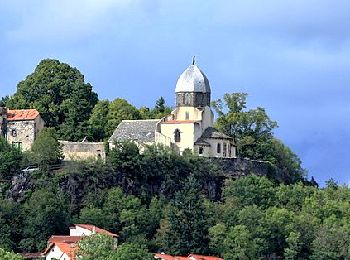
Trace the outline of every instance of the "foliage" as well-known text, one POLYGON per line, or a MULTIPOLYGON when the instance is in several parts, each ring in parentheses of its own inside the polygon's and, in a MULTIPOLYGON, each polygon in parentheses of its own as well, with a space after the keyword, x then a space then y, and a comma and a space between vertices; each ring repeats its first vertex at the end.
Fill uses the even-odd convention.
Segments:
POLYGON ((36 190, 22 207, 24 218, 23 227, 23 233, 24 237, 21 241, 20 244, 23 250, 30 251, 40 251, 45 248, 47 239, 53 234, 61 234, 68 229, 70 221, 68 211, 67 204, 61 193, 55 193, 45 190, 36 190))
POLYGON ((36 140, 34 142, 31 148, 32 156, 33 156, 32 161, 43 167, 47 168, 48 165, 55 164, 59 163, 63 158, 62 148, 60 143, 58 142, 56 132, 53 128, 44 128, 40 133, 36 140))
POLYGON ((176 193, 174 201, 167 218, 168 225, 164 235, 168 238, 163 242, 163 248, 174 254, 186 255, 192 252, 199 253, 206 253, 208 250, 208 229, 206 226, 206 216, 203 203, 203 200, 199 194, 200 190, 198 183, 193 176, 189 176, 185 182, 183 189, 176 193))
POLYGON ((0 180, 4 181, 8 181, 11 180, 12 176, 20 171, 22 159, 22 154, 20 150, 14 147, 13 147, 9 144, 7 142, 4 138, 0 136, 0 180))
POLYGON ((45 59, 40 62, 33 73, 27 76, 25 80, 21 81, 17 86, 17 92, 6 102, 8 107, 16 109, 35 108, 39 111, 47 126, 56 128, 58 134, 61 139, 75 141, 80 140, 86 135, 87 129, 87 121, 93 108, 97 102, 97 94, 92 91, 92 86, 88 83, 84 83, 84 77, 79 70, 57 60, 45 59))
POLYGON ((107 100, 99 100, 97 104, 94 107, 92 111, 91 115, 89 119, 89 137, 91 140, 95 140, 99 141, 103 140, 108 136, 106 132, 107 131, 108 123, 107 116, 109 112, 109 101, 107 100))
POLYGON ((0 259, 7 260, 22 260, 24 259, 21 255, 10 252, 5 251, 4 249, 0 248, 0 259))
POLYGON ((110 137, 115 129, 119 124, 122 120, 141 119, 141 117, 139 111, 132 105, 128 103, 125 99, 118 98, 109 103, 107 118, 107 122, 105 130, 105 136, 110 137))
POLYGON ((130 260, 128 259, 142 260, 153 259, 152 255, 148 252, 146 248, 137 244, 126 243, 119 245, 117 245, 113 238, 107 235, 97 234, 84 238, 79 243, 80 250, 79 248, 78 256, 79 254, 83 260, 118 260, 130 260))
POLYGON ((277 126, 277 122, 273 121, 267 114, 264 108, 259 107, 255 109, 251 109, 247 110, 246 101, 247 97, 247 93, 224 94, 223 100, 219 99, 212 102, 213 107, 218 115, 216 126, 225 133, 233 137, 237 144, 238 156, 245 158, 246 157, 251 159, 269 161, 281 172, 283 178, 290 183, 303 179, 306 170, 302 169, 300 159, 287 147, 279 140, 273 136, 273 131, 277 126))

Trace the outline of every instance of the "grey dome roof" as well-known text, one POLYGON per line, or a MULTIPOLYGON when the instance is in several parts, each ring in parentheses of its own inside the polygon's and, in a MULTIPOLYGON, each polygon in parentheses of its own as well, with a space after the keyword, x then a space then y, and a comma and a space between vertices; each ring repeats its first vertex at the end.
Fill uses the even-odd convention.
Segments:
POLYGON ((188 67, 180 76, 177 81, 175 91, 176 93, 181 92, 196 92, 209 93, 211 92, 210 88, 209 81, 203 72, 199 69, 197 65, 193 64, 188 67))

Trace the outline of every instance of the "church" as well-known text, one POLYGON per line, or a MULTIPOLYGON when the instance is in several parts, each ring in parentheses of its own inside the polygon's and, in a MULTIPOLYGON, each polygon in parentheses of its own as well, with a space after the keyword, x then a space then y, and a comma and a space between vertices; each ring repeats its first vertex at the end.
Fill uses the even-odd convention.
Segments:
POLYGON ((114 147, 115 143, 129 140, 135 142, 139 147, 141 151, 146 145, 155 144, 162 144, 171 148, 181 154, 187 149, 199 156, 209 157, 230 158, 236 157, 236 147, 233 138, 219 131, 213 127, 214 115, 210 107, 211 93, 211 89, 207 77, 194 62, 180 75, 177 81, 175 89, 176 101, 176 106, 170 115, 160 119, 140 120, 123 120, 117 127, 109 139, 109 147, 114 147))

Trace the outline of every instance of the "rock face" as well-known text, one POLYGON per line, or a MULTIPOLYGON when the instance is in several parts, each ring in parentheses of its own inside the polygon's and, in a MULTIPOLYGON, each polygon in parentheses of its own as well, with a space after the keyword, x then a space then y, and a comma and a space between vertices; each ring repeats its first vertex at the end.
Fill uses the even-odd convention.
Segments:
POLYGON ((21 172, 23 173, 13 176, 11 184, 11 188, 9 189, 6 196, 15 201, 20 201, 24 199, 27 192, 31 190, 32 186, 32 178, 30 173, 25 173, 21 172))
MULTIPOLYGON (((179 183, 173 182, 168 182, 162 177, 143 179, 134 178, 127 174, 120 172, 116 172, 106 166, 103 171, 97 172, 86 173, 86 169, 84 170, 80 169, 71 171, 67 170, 68 174, 59 177, 58 184, 58 189, 69 195, 73 204, 78 204, 85 195, 89 192, 101 189, 107 189, 117 186, 121 187, 126 193, 138 195, 142 189, 147 191, 147 194, 152 195, 169 196, 178 190, 179 183)), ((210 199, 217 200, 221 199, 221 189, 226 178, 238 178, 249 175, 267 176, 279 180, 278 175, 278 171, 272 167, 269 163, 265 162, 238 158, 227 159, 215 158, 210 158, 210 162, 215 168, 215 175, 204 174, 198 178, 203 189, 203 193, 210 199)), ((30 173, 22 173, 13 177, 11 187, 8 192, 7 196, 16 201, 20 201, 24 198, 26 193, 35 185, 30 173)))
POLYGON ((221 166, 221 170, 226 177, 240 177, 249 175, 253 174, 259 176, 270 176, 274 171, 270 163, 268 162, 254 160, 239 158, 226 159, 224 158, 212 158, 213 163, 215 163, 221 166))

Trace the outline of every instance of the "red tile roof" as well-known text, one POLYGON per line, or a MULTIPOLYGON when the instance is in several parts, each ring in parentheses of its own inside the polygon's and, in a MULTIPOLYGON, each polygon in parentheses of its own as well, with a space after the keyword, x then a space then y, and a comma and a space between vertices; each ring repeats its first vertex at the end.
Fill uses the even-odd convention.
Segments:
POLYGON ((201 260, 225 260, 222 258, 210 256, 207 256, 192 254, 191 253, 188 257, 188 259, 201 260))
POLYGON ((156 253, 155 256, 156 259, 167 260, 173 260, 175 259, 174 256, 169 255, 162 253, 156 253))
POLYGON ((21 110, 8 110, 7 113, 7 120, 9 121, 13 121, 30 120, 34 120, 39 114, 39 112, 35 109, 23 109, 21 110))
POLYGON ((118 235, 110 232, 104 229, 99 228, 93 225, 87 224, 75 224, 75 226, 79 226, 80 227, 91 231, 95 231, 98 234, 104 234, 114 237, 118 237, 118 235))
POLYGON ((50 243, 76 243, 82 239, 84 237, 80 236, 56 236, 54 235, 50 237, 48 241, 50 243))
POLYGON ((75 243, 55 243, 56 246, 63 252, 71 259, 75 259, 75 253, 79 248, 77 244, 75 243))

